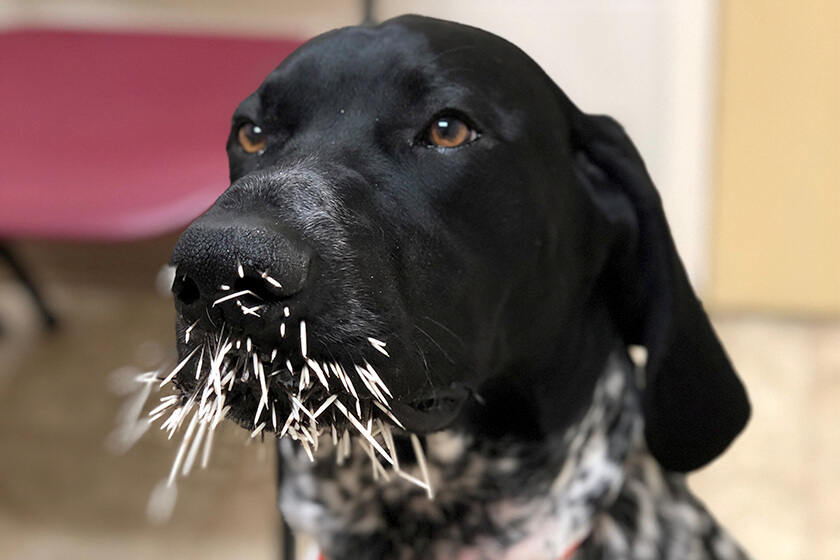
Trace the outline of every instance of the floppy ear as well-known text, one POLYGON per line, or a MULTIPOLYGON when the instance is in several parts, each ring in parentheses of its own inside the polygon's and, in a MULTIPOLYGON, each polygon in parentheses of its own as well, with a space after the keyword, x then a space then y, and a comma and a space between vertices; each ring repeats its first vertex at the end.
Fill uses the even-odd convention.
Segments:
POLYGON ((646 382, 642 397, 646 441, 650 451, 666 469, 684 472, 699 468, 721 454, 745 425, 750 415, 750 406, 746 393, 691 286, 674 244, 659 197, 640 156, 620 125, 609 117, 585 115, 569 102, 572 144, 576 151, 576 172, 592 194, 596 203, 619 230, 605 272, 612 313, 626 342, 647 347, 646 382))

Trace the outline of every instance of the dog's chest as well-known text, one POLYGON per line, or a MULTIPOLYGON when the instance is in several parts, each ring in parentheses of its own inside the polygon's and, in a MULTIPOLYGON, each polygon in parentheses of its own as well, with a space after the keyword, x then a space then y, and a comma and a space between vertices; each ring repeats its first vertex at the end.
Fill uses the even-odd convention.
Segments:
MULTIPOLYGON (((624 390, 626 377, 621 367, 608 369, 596 390, 593 403, 586 415, 564 435, 540 442, 478 441, 468 435, 444 431, 424 438, 430 482, 436 493, 433 500, 420 488, 392 474, 386 481, 381 473, 375 476, 367 453, 359 447, 339 466, 331 455, 330 444, 321 447, 313 464, 292 442, 281 441, 282 481, 279 505, 294 529, 313 535, 329 557, 350 560, 364 559, 557 560, 589 534, 595 516, 615 495, 623 481, 623 463, 637 428, 634 399, 624 390)), ((399 455, 402 470, 417 474, 418 466, 402 449, 399 455)))
MULTIPOLYGON (((368 456, 355 453, 344 466, 328 469, 316 468, 305 474, 298 472, 281 489, 281 506, 293 527, 313 535, 334 558, 374 558, 374 554, 353 556, 354 550, 386 547, 375 556, 402 560, 443 558, 455 560, 519 560, 556 558, 589 528, 584 500, 566 504, 547 477, 516 452, 498 456, 479 453, 464 436, 443 432, 425 438, 429 479, 437 490, 432 500, 421 489, 399 478, 375 480, 368 456)), ((416 472, 416 465, 402 465, 409 472, 416 472)))

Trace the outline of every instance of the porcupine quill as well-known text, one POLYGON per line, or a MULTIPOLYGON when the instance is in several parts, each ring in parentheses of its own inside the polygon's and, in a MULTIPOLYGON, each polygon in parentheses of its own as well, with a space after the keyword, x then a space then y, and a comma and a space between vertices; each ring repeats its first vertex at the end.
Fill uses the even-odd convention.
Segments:
MULTIPOLYGON (((245 383, 253 377, 259 385, 260 395, 255 411, 251 439, 261 435, 269 424, 280 437, 290 437, 298 442, 312 462, 321 436, 329 432, 338 465, 342 464, 352 453, 352 442, 356 441, 371 459, 374 479, 390 480, 390 472, 424 489, 430 499, 434 497, 422 445, 418 436, 409 434, 421 478, 416 477, 400 468, 390 423, 405 429, 391 412, 388 400, 393 395, 368 360, 353 366, 354 371, 372 397, 372 406, 363 407, 351 377, 343 366, 336 362, 319 362, 310 356, 306 321, 299 321, 302 366, 296 371, 287 357, 285 367, 292 376, 298 378, 295 392, 276 385, 269 387, 268 379, 281 370, 267 372, 250 338, 244 340, 245 359, 238 359, 229 353, 235 348, 241 349, 244 341, 232 339, 221 330, 217 333, 208 333, 174 368, 163 375, 163 371, 149 372, 136 376, 135 381, 140 387, 131 401, 131 412, 116 433, 124 450, 131 446, 152 423, 166 416, 160 427, 171 439, 182 426, 186 426, 168 477, 155 487, 149 501, 147 516, 154 521, 165 521, 170 517, 177 497, 177 477, 190 474, 200 452, 202 469, 208 465, 215 430, 231 408, 225 404, 226 396, 238 382, 245 383), (190 394, 166 395, 143 419, 141 411, 152 392, 170 384, 196 355, 195 387, 190 394), (288 399, 290 414, 283 420, 278 419, 276 406, 277 394, 288 399), (324 416, 346 418, 348 427, 339 434, 333 422, 318 422, 324 416), (348 408, 341 398, 353 401, 354 407, 348 408), (328 393, 327 397, 316 400, 324 391, 328 393)), ((212 306, 234 299, 242 314, 255 315, 262 305, 247 307, 238 300, 244 295, 258 297, 248 289, 219 297, 212 306)), ((367 340, 375 351, 387 357, 386 343, 369 336, 367 340)), ((187 328, 184 335, 185 344, 190 342, 197 322, 187 328)), ((274 287, 280 284, 264 272, 261 277, 274 287)), ((284 307, 284 319, 291 317, 290 308, 284 307)), ((270 363, 274 362, 278 352, 273 348, 270 363)), ((286 327, 283 323, 280 328, 284 338, 286 327)), ((237 273, 241 276, 241 264, 237 263, 237 273)), ((222 291, 230 291, 230 286, 222 286, 222 291)))

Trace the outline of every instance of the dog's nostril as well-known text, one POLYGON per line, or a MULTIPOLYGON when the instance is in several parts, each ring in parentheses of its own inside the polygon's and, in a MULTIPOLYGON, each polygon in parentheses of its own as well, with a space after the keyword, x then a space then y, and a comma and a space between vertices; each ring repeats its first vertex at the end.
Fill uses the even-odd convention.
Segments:
POLYGON ((200 291, 198 285, 189 276, 183 275, 177 275, 173 282, 172 291, 176 298, 182 303, 186 305, 189 305, 196 302, 200 297, 200 291))

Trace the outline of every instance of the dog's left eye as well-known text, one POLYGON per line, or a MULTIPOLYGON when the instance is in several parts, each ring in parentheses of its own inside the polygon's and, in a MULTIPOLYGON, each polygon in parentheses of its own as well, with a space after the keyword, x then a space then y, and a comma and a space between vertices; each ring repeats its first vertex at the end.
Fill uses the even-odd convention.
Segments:
POLYGON ((263 151, 266 147, 267 142, 265 134, 259 125, 252 122, 248 122, 240 126, 237 134, 238 142, 245 152, 251 154, 257 153, 263 151))
POLYGON ((480 134, 462 119, 456 116, 441 116, 435 118, 430 124, 426 132, 426 136, 425 140, 430 147, 453 148, 461 146, 477 139, 480 134))

